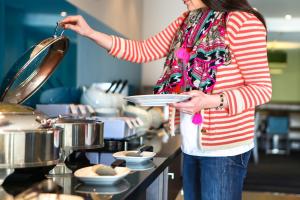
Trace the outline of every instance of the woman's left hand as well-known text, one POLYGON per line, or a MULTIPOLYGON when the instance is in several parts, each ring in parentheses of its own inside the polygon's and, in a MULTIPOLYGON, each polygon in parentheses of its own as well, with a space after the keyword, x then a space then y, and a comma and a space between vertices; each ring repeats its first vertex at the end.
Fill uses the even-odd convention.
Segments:
POLYGON ((193 91, 181 93, 183 94, 192 96, 190 97, 192 98, 188 101, 177 103, 171 105, 182 112, 190 114, 193 114, 199 112, 203 109, 207 108, 211 108, 219 106, 220 102, 220 98, 219 95, 209 95, 204 93, 204 92, 197 90, 191 90, 193 91))

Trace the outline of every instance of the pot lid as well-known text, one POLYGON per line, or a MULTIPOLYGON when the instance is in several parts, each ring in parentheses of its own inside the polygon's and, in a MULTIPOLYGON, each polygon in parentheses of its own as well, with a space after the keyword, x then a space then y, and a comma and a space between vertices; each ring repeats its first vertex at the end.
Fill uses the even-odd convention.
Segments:
POLYGON ((36 45, 35 45, 25 52, 14 64, 10 69, 7 74, 4 78, 2 83, 0 87, 0 101, 8 103, 16 103, 18 104, 23 102, 33 95, 46 81, 51 75, 64 56, 67 51, 69 44, 69 39, 61 34, 64 32, 62 31, 59 37, 56 34, 58 27, 57 25, 54 36, 44 40, 36 45))
POLYGON ((1 115, 10 114, 32 114, 30 115, 34 114, 34 109, 30 107, 16 104, 2 103, 0 103, 0 117, 1 119, 1 115))

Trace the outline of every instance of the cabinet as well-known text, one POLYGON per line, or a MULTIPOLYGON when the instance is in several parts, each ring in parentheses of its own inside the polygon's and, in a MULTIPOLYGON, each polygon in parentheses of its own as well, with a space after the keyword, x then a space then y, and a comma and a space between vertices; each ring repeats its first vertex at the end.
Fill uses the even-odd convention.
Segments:
POLYGON ((175 200, 179 192, 182 188, 182 154, 180 154, 176 156, 174 160, 170 165, 168 169, 168 200, 175 200))

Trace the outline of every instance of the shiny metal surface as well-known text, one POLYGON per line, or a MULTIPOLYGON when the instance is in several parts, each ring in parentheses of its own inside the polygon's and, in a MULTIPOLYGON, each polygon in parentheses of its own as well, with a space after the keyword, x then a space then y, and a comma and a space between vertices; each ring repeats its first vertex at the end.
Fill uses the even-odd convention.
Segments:
POLYGON ((23 102, 33 95, 46 81, 54 71, 57 66, 67 52, 69 45, 69 38, 62 36, 63 30, 58 37, 56 28, 54 36, 46 39, 32 47, 21 56, 10 69, 0 85, 0 101, 5 103, 0 103, 0 183, 11 173, 17 168, 40 167, 55 165, 58 163, 62 153, 61 150, 63 129, 59 127, 43 127, 40 123, 36 121, 37 113, 31 108, 16 104, 23 102))
POLYGON ((84 119, 75 119, 61 118, 56 121, 55 126, 63 128, 64 132, 62 142, 62 148, 60 161, 54 169, 49 172, 50 175, 67 174, 72 172, 67 168, 64 162, 69 155, 75 150, 93 149, 100 148, 104 147, 104 137, 103 135, 104 123, 100 121, 84 119))
POLYGON ((37 115, 25 114, 11 114, 1 115, 0 113, 0 132, 5 132, 9 133, 12 132, 27 131, 31 132, 33 130, 42 128, 41 124, 35 120, 35 119, 37 115))
POLYGON ((16 104, 2 103, 0 101, 0 115, 11 114, 34 114, 34 109, 30 107, 16 104))
POLYGON ((70 195, 70 191, 69 193, 63 191, 64 194, 60 194, 61 192, 61 186, 49 179, 48 179, 36 184, 24 191, 15 196, 15 200, 84 200, 84 198, 76 195, 70 195))
POLYGON ((62 143, 62 148, 66 150, 78 150, 89 149, 100 148, 104 146, 104 142, 103 133, 104 123, 100 121, 83 119, 63 119, 63 118, 58 120, 55 124, 55 125, 64 129, 64 131, 62 143))
POLYGON ((56 128, 43 129, 27 130, 0 130, 0 184, 2 184, 6 177, 13 173, 15 168, 21 168, 40 167, 56 165, 59 161, 61 154, 61 143, 62 139, 63 129, 58 127, 56 128))
POLYGON ((31 48, 22 55, 12 67, 4 78, 2 83, 0 86, 0 101, 11 103, 21 103, 28 99, 32 95, 43 85, 53 72, 66 53, 69 45, 69 39, 64 36, 56 36, 44 40, 31 48))
POLYGON ((34 111, 33 109, 28 107, 14 104, 5 104, 1 103, 0 106, 0 122, 0 168, 3 169, 8 168, 12 169, 17 168, 33 167, 55 165, 59 160, 63 129, 58 127, 56 128, 44 128, 35 120, 38 115, 34 111))
POLYGON ((38 129, 29 131, 17 130, 9 132, 0 130, 0 168, 20 168, 33 167, 54 165, 58 163, 60 156, 60 150, 62 138, 63 129, 57 128, 52 128, 48 129, 38 129))

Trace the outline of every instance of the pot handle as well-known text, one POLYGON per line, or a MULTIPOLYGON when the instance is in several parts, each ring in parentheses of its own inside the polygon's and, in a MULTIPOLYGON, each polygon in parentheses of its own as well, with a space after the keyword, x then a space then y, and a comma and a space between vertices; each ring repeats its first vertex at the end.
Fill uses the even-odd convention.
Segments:
POLYGON ((56 123, 59 118, 60 117, 52 118, 44 118, 40 116, 37 116, 36 119, 36 121, 40 123, 42 127, 46 128, 51 127, 56 123))
POLYGON ((62 28, 61 27, 59 21, 58 23, 57 21, 55 30, 53 36, 55 38, 57 38, 58 36, 62 36, 65 30, 62 28), (59 35, 58 32, 61 28, 62 30, 59 35))

